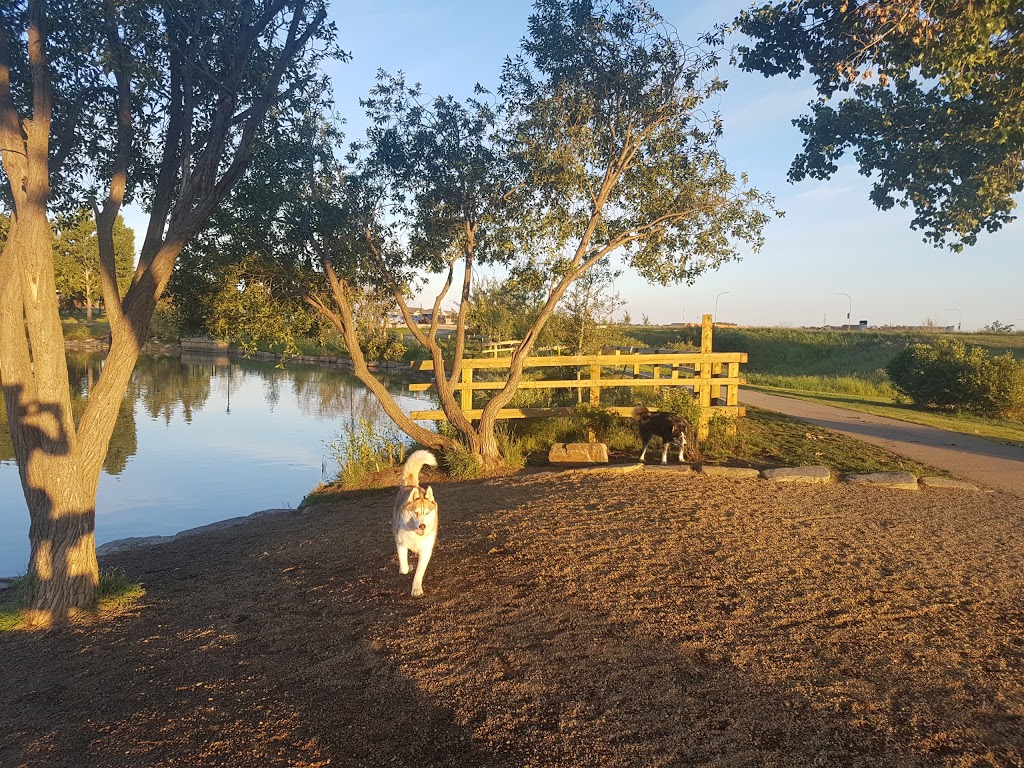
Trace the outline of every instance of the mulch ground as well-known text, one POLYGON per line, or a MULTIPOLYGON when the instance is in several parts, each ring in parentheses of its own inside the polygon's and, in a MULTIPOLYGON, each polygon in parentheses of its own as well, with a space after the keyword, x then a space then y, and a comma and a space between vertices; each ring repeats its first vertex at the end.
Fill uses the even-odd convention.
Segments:
POLYGON ((399 576, 390 534, 391 490, 343 494, 332 504, 256 519, 244 525, 106 558, 145 584, 147 593, 137 608, 53 633, 0 636, 0 766, 707 766, 1021 766, 1024 759, 1024 499, 1004 494, 942 490, 900 491, 848 486, 784 486, 653 470, 641 474, 539 473, 434 487, 442 508, 441 535, 418 601, 410 597, 411 576, 399 576))

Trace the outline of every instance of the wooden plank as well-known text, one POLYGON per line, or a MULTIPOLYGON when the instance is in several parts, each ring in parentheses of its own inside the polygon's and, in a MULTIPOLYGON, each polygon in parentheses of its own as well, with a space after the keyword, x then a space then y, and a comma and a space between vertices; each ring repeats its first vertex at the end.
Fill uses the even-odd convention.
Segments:
MULTIPOLYGON (((614 367, 626 365, 652 365, 657 363, 671 365, 689 366, 713 363, 747 362, 747 352, 706 353, 685 353, 681 352, 652 355, 626 354, 617 356, 611 355, 537 356, 524 358, 524 368, 590 366, 598 363, 604 367, 614 367)), ((464 360, 463 364, 478 370, 508 368, 510 358, 472 358, 464 360)), ((433 371, 432 360, 413 361, 410 367, 415 371, 433 371)))
MULTIPOLYGON (((573 415, 577 411, 570 407, 553 407, 549 408, 500 409, 496 418, 502 419, 521 418, 536 418, 573 415)), ((429 411, 412 411, 409 416, 414 420, 446 420, 446 416, 443 410, 431 410, 429 411)), ((716 413, 731 417, 745 416, 745 408, 741 406, 733 407, 716 406, 709 409, 711 413, 716 413)), ((612 406, 605 409, 623 417, 632 417, 633 406, 612 406)), ((479 419, 482 414, 482 409, 474 409, 464 414, 471 420, 479 419)))
MULTIPOLYGON (((673 379, 612 379, 603 377, 597 380, 590 379, 521 381, 517 389, 555 389, 600 387, 604 388, 630 386, 635 387, 668 386, 699 387, 705 379, 693 377, 673 379)), ((472 381, 472 388, 477 391, 502 389, 505 385, 503 381, 472 381)), ((409 391, 418 392, 429 391, 435 388, 434 382, 416 382, 409 385, 409 391)), ((741 385, 746 382, 742 377, 713 379, 718 385, 741 385)), ((454 391, 464 390, 467 385, 461 383, 451 386, 454 391)))

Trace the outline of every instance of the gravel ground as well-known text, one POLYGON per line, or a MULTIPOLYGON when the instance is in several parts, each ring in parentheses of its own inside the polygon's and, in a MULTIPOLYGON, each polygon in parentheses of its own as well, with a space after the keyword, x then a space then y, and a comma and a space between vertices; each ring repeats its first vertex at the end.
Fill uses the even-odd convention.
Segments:
POLYGON ((669 470, 622 475, 582 472, 541 473, 434 486, 442 510, 440 539, 425 580, 426 598, 410 598, 410 577, 400 577, 390 538, 391 491, 349 492, 332 503, 107 557, 148 589, 139 607, 50 634, 0 635, 0 765, 7 766, 727 766, 1017 766, 1024 764, 1024 500, 1009 494, 930 489, 913 492, 841 485, 781 486, 762 481, 738 482, 669 470))

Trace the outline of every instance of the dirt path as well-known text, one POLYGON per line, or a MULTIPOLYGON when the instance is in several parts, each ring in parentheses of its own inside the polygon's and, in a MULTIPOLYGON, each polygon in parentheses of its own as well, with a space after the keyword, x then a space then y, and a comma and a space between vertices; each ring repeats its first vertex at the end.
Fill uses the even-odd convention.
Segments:
POLYGON ((1024 502, 1012 494, 929 489, 912 492, 840 485, 796 488, 653 470, 633 475, 548 473, 434 487, 442 507, 441 537, 419 601, 409 598, 410 578, 398 576, 389 530, 390 490, 347 494, 332 505, 257 518, 250 523, 105 558, 144 582, 149 593, 133 613, 52 635, 0 636, 0 765, 6 766, 541 766, 1018 766, 1024 763, 1024 502))
POLYGON ((1024 498, 1024 447, 924 426, 852 410, 743 389, 740 394, 741 403, 786 414, 882 447, 895 453, 947 471, 985 487, 1009 491, 1024 498))

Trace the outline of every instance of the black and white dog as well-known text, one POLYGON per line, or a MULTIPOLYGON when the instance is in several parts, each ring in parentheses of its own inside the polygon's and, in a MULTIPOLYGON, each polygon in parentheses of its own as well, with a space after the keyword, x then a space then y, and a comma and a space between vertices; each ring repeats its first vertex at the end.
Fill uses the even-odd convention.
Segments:
POLYGON ((652 412, 642 406, 637 406, 633 411, 633 417, 638 421, 641 440, 643 446, 639 461, 643 461, 650 442, 656 437, 660 437, 662 441, 662 464, 667 464, 667 455, 671 443, 679 443, 679 462, 683 461, 686 442, 687 421, 682 417, 674 413, 666 412, 652 412))

